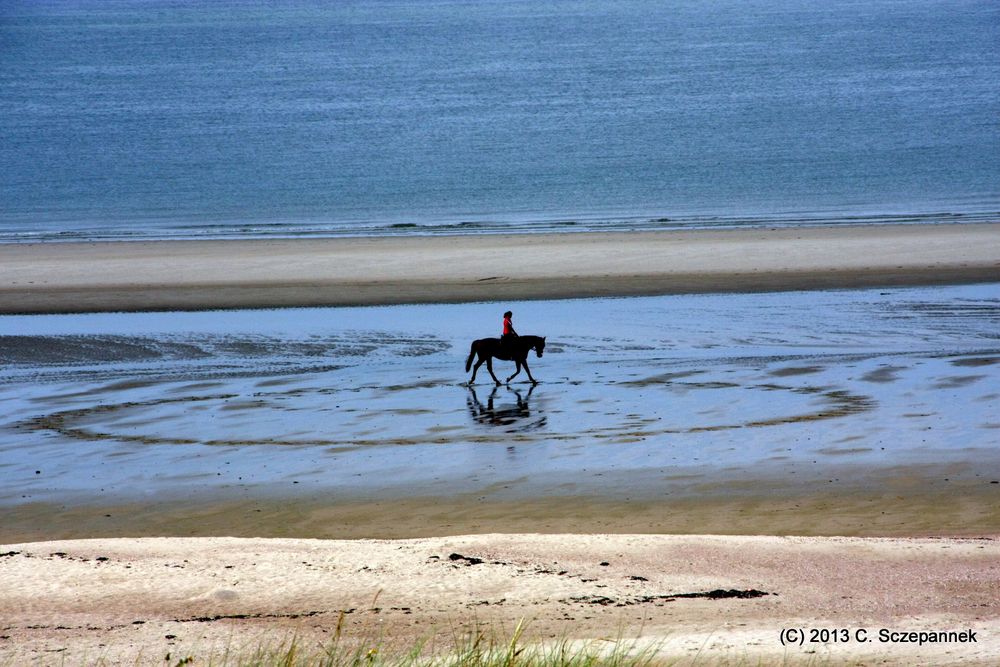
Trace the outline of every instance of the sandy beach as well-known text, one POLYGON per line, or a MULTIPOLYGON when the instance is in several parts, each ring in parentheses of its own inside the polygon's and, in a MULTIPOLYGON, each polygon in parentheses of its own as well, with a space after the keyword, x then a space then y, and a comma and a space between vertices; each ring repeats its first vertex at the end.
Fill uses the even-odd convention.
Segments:
POLYGON ((552 342, 543 359, 531 358, 540 385, 464 386, 467 342, 494 318, 496 303, 285 310, 6 316, 0 318, 2 521, 0 525, 0 662, 42 664, 162 664, 164 655, 207 657, 297 635, 312 648, 331 636, 343 610, 352 637, 382 632, 403 643, 434 636, 437 647, 474 622, 508 633, 526 618, 530 640, 635 638, 695 664, 784 661, 788 664, 991 664, 1000 653, 997 610, 1000 461, 995 445, 1000 355, 995 338, 999 306, 995 285, 540 301, 518 304, 519 320, 544 329, 552 342), (977 643, 915 644, 879 641, 882 628, 891 632, 976 631, 977 643), (850 629, 852 641, 782 646, 780 630, 850 629), (717 599, 695 597, 718 590, 759 590, 767 596, 717 599), (595 335, 581 334, 577 323, 595 311, 606 319, 595 335))
POLYGON ((506 632, 526 618, 531 640, 637 638, 692 663, 994 664, 1000 652, 997 403, 1000 224, 504 237, 0 245, 0 308, 6 313, 70 313, 0 316, 0 467, 6 480, 0 496, 0 664, 163 664, 164 654, 206 657, 295 635, 314 646, 329 638, 342 614, 356 637, 387 631, 396 642, 447 636, 477 623, 506 632), (499 303, 515 303, 518 321, 551 341, 544 357, 530 360, 541 385, 467 386, 463 366, 470 339, 491 334, 499 303), (917 644, 880 640, 880 632, 975 631, 976 643, 917 644), (781 629, 849 629, 851 641, 782 646, 781 629), (87 312, 309 305, 341 307, 225 312, 87 312), (714 599, 708 593, 733 590, 768 594, 714 599), (579 330, 597 312, 600 330, 579 330), (373 308, 348 304, 427 303, 373 308))
POLYGON ((110 664, 163 664, 164 655, 196 657, 196 662, 295 635, 306 650, 330 641, 342 613, 346 635, 405 647, 422 638, 439 648, 466 629, 478 627, 509 634, 520 619, 528 622, 527 638, 535 642, 564 637, 605 641, 629 636, 679 664, 866 664, 911 665, 994 664, 1000 647, 1000 547, 995 539, 892 539, 597 535, 492 535, 412 540, 112 539, 6 545, 0 555, 0 616, 3 620, 0 659, 12 664, 91 664, 102 658, 110 664), (920 632, 963 632, 965 639, 939 643, 916 643, 920 632), (782 629, 804 631, 804 644, 782 639, 782 629), (840 641, 809 641, 825 631, 842 635, 840 641))
POLYGON ((1000 275, 1000 223, 988 224, 854 226, 744 230, 341 239, 186 241, 22 244, 0 245, 0 313, 26 313, 392 304, 718 292, 733 292, 875 286, 949 284, 997 280, 1000 275))

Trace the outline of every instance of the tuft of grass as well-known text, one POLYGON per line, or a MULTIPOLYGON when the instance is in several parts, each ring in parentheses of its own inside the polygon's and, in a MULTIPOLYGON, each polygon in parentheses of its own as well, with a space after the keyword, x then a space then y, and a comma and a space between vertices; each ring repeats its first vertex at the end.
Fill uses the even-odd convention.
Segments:
MULTIPOLYGON (((707 655, 700 651, 680 657, 663 655, 663 643, 627 637, 620 631, 616 638, 583 640, 564 638, 547 641, 526 641, 526 622, 522 618, 510 633, 477 627, 467 630, 457 630, 450 638, 434 646, 428 638, 402 646, 397 642, 386 642, 381 630, 350 637, 344 634, 345 616, 341 613, 331 640, 311 645, 294 634, 281 639, 266 636, 254 647, 228 647, 205 652, 186 650, 159 656, 159 660, 151 660, 148 654, 137 656, 133 664, 137 667, 152 665, 162 667, 613 667, 825 667, 832 665, 864 665, 864 660, 832 661, 830 656, 786 655, 776 660, 750 654, 729 656, 707 655)), ((97 667, 108 667, 129 664, 100 657, 79 663, 97 667)), ((0 659, 0 667, 8 664, 0 659)))
MULTIPOLYGON (((299 638, 294 636, 276 643, 259 645, 248 650, 227 649, 223 654, 193 659, 192 664, 214 667, 650 667, 662 665, 664 661, 656 659, 656 646, 640 647, 636 640, 594 641, 576 641, 564 639, 548 643, 525 643, 524 638, 526 624, 522 619, 508 637, 482 629, 469 630, 437 650, 430 648, 426 640, 417 641, 407 648, 391 648, 379 636, 348 639, 343 634, 343 617, 338 622, 333 638, 326 644, 313 647, 304 646, 299 638)), ((169 667, 181 667, 193 658, 186 656, 169 659, 169 667)))

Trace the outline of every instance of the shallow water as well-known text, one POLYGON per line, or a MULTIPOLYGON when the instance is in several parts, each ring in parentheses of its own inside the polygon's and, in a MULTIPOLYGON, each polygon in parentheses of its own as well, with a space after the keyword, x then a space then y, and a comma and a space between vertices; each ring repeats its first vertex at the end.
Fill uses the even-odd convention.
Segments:
POLYGON ((8 0, 0 4, 0 240, 457 233, 871 222, 997 220, 1000 209, 1000 86, 1000 14, 993 0, 876 0, 818 3, 801 0, 677 2, 378 0, 189 3, 172 0, 8 0))
MULTIPOLYGON (((476 385, 468 388, 463 367, 470 340, 491 335, 504 305, 486 304, 184 313, 0 317, 0 397, 5 409, 0 428, 0 502, 8 506, 39 502, 96 503, 315 496, 367 499, 485 494, 494 499, 586 495, 614 498, 714 498, 761 491, 779 494, 905 470, 921 478, 990 483, 1000 472, 1000 300, 996 284, 959 287, 531 302, 514 306, 517 329, 548 336, 543 358, 529 357, 536 386, 519 377, 508 386, 494 387, 483 366, 476 385)), ((511 363, 497 362, 500 379, 514 371, 511 363)))

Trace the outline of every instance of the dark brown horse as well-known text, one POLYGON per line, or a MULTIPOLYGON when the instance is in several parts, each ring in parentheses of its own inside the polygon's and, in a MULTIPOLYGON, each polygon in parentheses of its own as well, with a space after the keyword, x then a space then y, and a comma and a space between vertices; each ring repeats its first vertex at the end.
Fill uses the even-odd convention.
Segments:
POLYGON ((516 365, 516 372, 507 378, 507 383, 520 373, 522 365, 533 385, 538 383, 532 376, 526 360, 530 350, 534 349, 538 357, 542 357, 546 338, 537 336, 519 336, 511 339, 502 346, 499 338, 488 338, 475 340, 471 345, 470 352, 466 362, 466 372, 472 369, 472 376, 468 384, 473 384, 479 367, 485 362, 490 374, 498 387, 501 383, 493 373, 492 358, 514 361, 516 365), (477 354, 478 358, 473 369, 473 360, 477 354))

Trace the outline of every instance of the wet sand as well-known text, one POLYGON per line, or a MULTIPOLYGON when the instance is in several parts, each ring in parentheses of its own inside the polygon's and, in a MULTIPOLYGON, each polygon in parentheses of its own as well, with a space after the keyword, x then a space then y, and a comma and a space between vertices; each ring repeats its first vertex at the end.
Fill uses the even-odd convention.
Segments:
POLYGON ((737 292, 877 286, 925 285, 996 281, 1000 276, 1000 223, 985 224, 852 226, 711 231, 558 234, 352 239, 180 241, 0 245, 0 313, 74 312, 430 303, 719 292, 737 292))
POLYGON ((217 536, 286 538, 306 536, 324 539, 402 539, 471 534, 510 533, 526 534, 599 533, 902 537, 980 536, 1000 534, 1000 490, 988 480, 945 482, 923 467, 870 476, 864 484, 819 481, 794 491, 778 480, 754 480, 754 491, 735 494, 730 483, 685 498, 645 497, 615 499, 596 495, 556 497, 497 498, 495 489, 437 497, 421 496, 418 488, 412 496, 364 501, 331 493, 315 496, 278 497, 264 493, 245 500, 201 498, 195 500, 66 503, 34 502, 4 508, 4 542, 120 537, 208 537, 217 536))
POLYGON ((1000 352, 995 340, 1000 309, 995 285, 955 287, 534 302, 517 305, 518 322, 548 335, 546 353, 530 360, 539 383, 494 387, 483 370, 479 385, 465 386, 468 342, 479 335, 497 304, 188 313, 0 317, 0 397, 6 409, 0 423, 1 541, 133 536, 364 537, 421 537, 488 532, 631 532, 893 536, 991 534, 999 532, 1000 456, 997 450, 1000 352), (598 312, 603 321, 599 335, 580 334, 578 325, 598 312))
POLYGON ((670 664, 867 664, 908 665, 993 664, 1000 653, 1000 543, 994 539, 892 539, 599 535, 490 535, 414 540, 113 539, 12 544, 0 556, 0 617, 4 618, 0 658, 13 663, 84 664, 102 658, 111 664, 163 664, 165 655, 195 658, 196 664, 295 635, 303 652, 330 641, 340 622, 348 638, 409 648, 419 639, 440 651, 464 631, 477 628, 509 635, 520 620, 528 621, 526 641, 566 638, 598 640, 598 649, 621 637, 638 637, 639 646, 654 646, 670 664), (953 632, 975 641, 936 643, 884 641, 891 633, 953 632), (782 645, 782 629, 803 630, 806 643, 782 645), (838 641, 810 641, 814 631, 837 632, 838 641))

